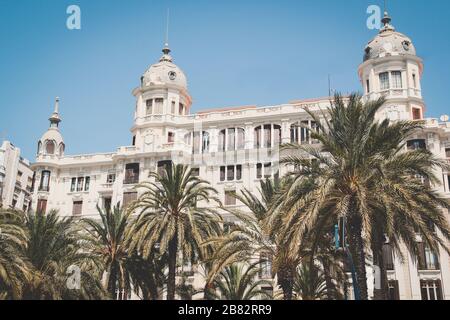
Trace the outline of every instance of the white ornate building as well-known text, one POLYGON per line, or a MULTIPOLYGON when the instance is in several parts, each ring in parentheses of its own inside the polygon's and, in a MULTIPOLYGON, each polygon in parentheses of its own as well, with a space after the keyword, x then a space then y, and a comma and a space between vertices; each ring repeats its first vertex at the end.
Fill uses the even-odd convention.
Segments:
MULTIPOLYGON (((316 124, 309 118, 305 108, 315 111, 323 110, 331 104, 328 98, 294 101, 281 105, 261 107, 249 106, 210 110, 191 114, 192 103, 185 74, 174 62, 167 44, 163 50, 163 56, 142 75, 139 87, 133 90, 136 101, 134 112, 134 122, 131 128, 133 145, 120 147, 115 152, 70 156, 65 154, 65 145, 61 133, 58 100, 50 120, 50 127, 39 141, 36 162, 31 166, 36 173, 33 197, 33 208, 42 211, 57 209, 63 216, 97 216, 96 204, 106 208, 119 203, 125 205, 138 197, 134 185, 147 179, 149 173, 164 167, 169 161, 189 163, 202 178, 206 179, 219 191, 225 206, 239 206, 231 195, 245 187, 256 192, 260 178, 283 174, 284 168, 278 166, 279 155, 278 147, 281 143, 296 142, 303 144, 315 144, 307 130, 295 125, 299 123, 306 124, 313 130, 316 124)), ((383 20, 384 27, 365 49, 364 60, 357 70, 365 93, 365 99, 374 99, 384 95, 388 99, 379 114, 379 118, 425 120, 425 105, 422 95, 421 86, 423 63, 410 39, 395 30, 387 13, 383 20)), ((393 298, 408 299, 450 299, 450 257, 443 251, 435 254, 424 248, 418 263, 409 257, 404 263, 393 257, 386 245, 391 293, 393 298)), ((450 159, 450 122, 440 122, 436 119, 426 119, 426 129, 419 132, 408 144, 408 148, 427 148, 440 157, 450 159)), ((450 176, 448 172, 437 172, 443 183, 436 187, 443 197, 450 198, 450 176)))

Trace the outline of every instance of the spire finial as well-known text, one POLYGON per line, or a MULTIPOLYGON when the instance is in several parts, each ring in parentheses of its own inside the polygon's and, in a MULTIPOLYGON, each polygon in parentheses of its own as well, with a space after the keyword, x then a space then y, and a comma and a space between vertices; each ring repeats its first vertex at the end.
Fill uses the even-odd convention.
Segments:
POLYGON ((395 31, 395 29, 391 24, 392 19, 389 15, 387 7, 387 0, 384 0, 384 15, 382 19, 383 27, 380 31, 380 32, 391 31, 395 31))
POLYGON ((59 103, 60 99, 61 98, 57 97, 55 99, 55 106, 54 113, 57 114, 59 113, 59 103))
POLYGON ((169 45, 169 28, 170 14, 170 10, 171 9, 167 8, 166 25, 165 43, 165 47, 168 47, 169 45))
POLYGON ((164 45, 162 52, 163 52, 163 55, 160 60, 161 62, 164 61, 172 62, 172 58, 170 55, 171 49, 170 51, 169 44, 169 16, 170 12, 168 7, 167 11, 166 26, 165 42, 164 45))
POLYGON ((59 115, 59 106, 60 98, 56 96, 55 101, 54 111, 49 119, 51 128, 58 128, 58 126, 61 121, 61 119, 59 115))

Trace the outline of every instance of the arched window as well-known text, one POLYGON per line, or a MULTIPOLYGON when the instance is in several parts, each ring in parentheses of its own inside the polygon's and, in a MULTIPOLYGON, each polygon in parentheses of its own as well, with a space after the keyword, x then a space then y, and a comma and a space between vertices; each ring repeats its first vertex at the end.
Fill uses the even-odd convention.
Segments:
POLYGON ((60 143, 59 148, 59 155, 62 156, 64 155, 65 149, 65 145, 64 143, 60 143))
POLYGON ((209 152, 210 139, 209 132, 205 131, 197 131, 186 134, 184 137, 185 144, 192 145, 192 151, 194 154, 205 153, 209 152))
POLYGON ((218 151, 228 151, 241 150, 245 148, 245 130, 242 128, 227 128, 229 129, 224 129, 219 132, 218 151))
POLYGON ((38 145, 37 154, 41 154, 42 152, 42 142, 40 141, 39 140, 38 145))
POLYGON ((281 125, 267 124, 265 125, 259 126, 254 129, 254 144, 255 148, 272 148, 281 144, 281 125))
POLYGON ((311 120, 303 120, 305 121, 300 121, 292 124, 291 127, 290 131, 291 143, 306 144, 314 144, 318 143, 318 141, 314 139, 311 138, 311 131, 315 131, 317 132, 319 128, 316 122, 311 120))
POLYGON ((54 141, 46 141, 46 147, 45 145, 46 154, 54 154, 55 152, 55 145, 54 141))

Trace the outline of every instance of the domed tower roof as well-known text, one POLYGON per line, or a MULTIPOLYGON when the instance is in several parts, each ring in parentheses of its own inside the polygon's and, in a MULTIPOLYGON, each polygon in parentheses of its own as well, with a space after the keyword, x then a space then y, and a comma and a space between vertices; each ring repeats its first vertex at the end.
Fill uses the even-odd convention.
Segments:
POLYGON ((184 73, 177 65, 173 63, 173 59, 170 53, 171 51, 167 43, 166 43, 162 51, 163 55, 160 59, 158 63, 151 65, 141 78, 142 86, 160 85, 169 84, 175 85, 187 90, 187 81, 186 77, 184 73))
POLYGON ((61 156, 64 154, 65 148, 64 140, 59 129, 59 123, 62 121, 59 114, 59 100, 58 96, 55 100, 55 108, 52 114, 49 119, 50 123, 50 127, 42 136, 38 143, 38 155, 54 155, 61 156))
POLYGON ((403 34, 396 31, 394 27, 391 24, 391 18, 387 12, 385 12, 383 17, 382 22, 384 26, 380 31, 368 44, 365 49, 364 60, 365 61, 382 57, 396 55, 416 55, 416 50, 410 38, 403 34))

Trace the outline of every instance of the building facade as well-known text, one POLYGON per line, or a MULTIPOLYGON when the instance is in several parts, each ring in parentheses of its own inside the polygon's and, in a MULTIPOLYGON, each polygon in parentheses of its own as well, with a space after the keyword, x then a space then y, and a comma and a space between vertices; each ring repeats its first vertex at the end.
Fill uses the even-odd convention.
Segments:
MULTIPOLYGON (((261 107, 249 106, 209 110, 191 114, 192 99, 189 93, 186 76, 174 62, 167 43, 158 62, 150 66, 140 79, 140 85, 132 91, 136 101, 134 109, 134 122, 131 129, 132 145, 119 147, 115 152, 71 156, 65 155, 65 145, 60 129, 59 98, 55 104, 55 109, 50 118, 50 127, 38 142, 36 162, 31 166, 36 173, 33 197, 33 208, 42 212, 57 208, 62 216, 93 217, 97 215, 96 205, 106 208, 119 204, 125 206, 139 196, 139 190, 134 187, 148 178, 150 172, 161 170, 170 162, 188 164, 195 169, 198 175, 207 180, 219 191, 225 206, 236 207, 242 205, 231 195, 245 188, 256 192, 261 179, 283 174, 287 169, 279 166, 280 155, 279 146, 284 143, 295 142, 301 144, 318 145, 309 134, 317 125, 308 115, 306 109, 320 114, 330 106, 330 97, 290 102, 282 105, 261 107)), ((370 41, 365 49, 363 62, 357 70, 365 93, 364 99, 369 100, 384 96, 387 101, 378 114, 379 119, 404 120, 425 120, 426 126, 408 144, 408 148, 427 148, 440 157, 450 159, 450 123, 425 118, 425 104, 422 97, 421 82, 424 66, 410 38, 396 31, 386 13, 383 22, 384 26, 376 37, 370 41)), ((385 249, 389 266, 389 282, 392 298, 405 299, 450 299, 450 259, 444 250, 434 253, 424 248, 419 261, 415 261, 410 257, 404 262, 392 256, 388 243, 385 249)), ((442 184, 435 186, 444 198, 450 198, 450 174, 441 170, 442 184)), ((371 278, 369 287, 372 293, 374 286, 371 278)))
POLYGON ((0 207, 16 209, 26 211, 30 208, 32 191, 33 175, 33 171, 30 167, 30 162, 20 156, 20 149, 14 146, 10 141, 4 141, 0 148, 0 207))

